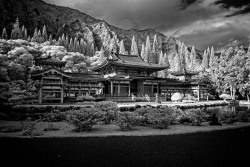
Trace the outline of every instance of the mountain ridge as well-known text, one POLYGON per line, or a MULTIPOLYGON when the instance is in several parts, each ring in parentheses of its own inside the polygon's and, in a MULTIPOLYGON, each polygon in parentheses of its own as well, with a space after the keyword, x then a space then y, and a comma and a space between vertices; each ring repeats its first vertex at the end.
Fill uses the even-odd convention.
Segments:
POLYGON ((86 55, 93 56, 94 52, 103 48, 106 50, 110 50, 110 43, 115 42, 119 48, 121 41, 123 41, 127 52, 128 52, 129 54, 133 36, 135 37, 139 52, 141 52, 142 44, 146 43, 147 36, 148 36, 152 47, 155 34, 157 38, 159 50, 173 58, 179 54, 180 50, 176 45, 188 47, 185 44, 174 37, 169 37, 151 28, 140 30, 132 29, 128 30, 124 30, 118 27, 112 25, 102 20, 93 18, 87 14, 68 7, 63 7, 47 3, 41 0, 0 0, 0 15, 4 16, 2 20, 0 18, 0 32, 5 26, 8 34, 10 34, 15 20, 18 16, 21 25, 23 25, 27 28, 28 34, 32 36, 36 27, 40 31, 45 24, 48 32, 47 33, 53 35, 53 38, 59 39, 63 34, 71 38, 83 39, 86 44, 86 55))

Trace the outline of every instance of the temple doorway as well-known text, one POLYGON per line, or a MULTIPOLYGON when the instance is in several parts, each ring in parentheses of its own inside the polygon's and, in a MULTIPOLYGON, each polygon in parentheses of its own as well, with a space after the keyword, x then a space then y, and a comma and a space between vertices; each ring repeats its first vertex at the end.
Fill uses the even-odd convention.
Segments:
POLYGON ((132 80, 130 83, 130 92, 133 94, 137 94, 138 93, 137 88, 137 84, 138 86, 137 82, 139 81, 135 80, 132 80))

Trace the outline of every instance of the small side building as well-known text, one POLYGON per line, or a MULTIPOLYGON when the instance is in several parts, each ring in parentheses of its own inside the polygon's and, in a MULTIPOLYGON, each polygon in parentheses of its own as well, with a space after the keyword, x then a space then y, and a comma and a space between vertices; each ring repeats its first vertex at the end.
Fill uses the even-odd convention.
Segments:
POLYGON ((39 86, 38 87, 38 98, 39 104, 46 102, 60 103, 64 103, 65 101, 69 101, 81 95, 91 95, 102 94, 103 90, 103 81, 105 80, 102 75, 90 72, 79 73, 75 73, 65 72, 60 69, 65 66, 64 62, 56 61, 47 60, 37 61, 37 65, 43 66, 42 70, 38 70, 32 73, 32 79, 37 81, 39 86))
POLYGON ((186 70, 186 68, 185 68, 181 71, 169 71, 169 75, 170 74, 174 76, 178 79, 178 81, 172 82, 167 82, 163 85, 162 86, 162 92, 166 94, 166 99, 169 100, 170 100, 173 93, 177 92, 181 93, 184 97, 187 95, 191 95, 196 97, 198 101, 203 100, 208 100, 209 95, 208 93, 210 88, 209 85, 211 84, 208 80, 202 79, 192 79, 192 76, 198 75, 200 73, 196 71, 186 70))

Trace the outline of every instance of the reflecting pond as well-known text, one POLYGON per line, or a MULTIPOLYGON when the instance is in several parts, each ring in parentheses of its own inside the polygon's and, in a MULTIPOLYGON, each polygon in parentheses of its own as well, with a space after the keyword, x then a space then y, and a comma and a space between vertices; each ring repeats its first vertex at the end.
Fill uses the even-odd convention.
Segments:
POLYGON ((209 107, 205 107, 205 111, 211 115, 212 115, 214 112, 219 120, 220 120, 220 118, 221 114, 225 111, 232 111, 232 112, 240 110, 246 110, 250 111, 250 105, 244 105, 236 106, 232 106, 226 105, 228 106, 219 106, 209 107))

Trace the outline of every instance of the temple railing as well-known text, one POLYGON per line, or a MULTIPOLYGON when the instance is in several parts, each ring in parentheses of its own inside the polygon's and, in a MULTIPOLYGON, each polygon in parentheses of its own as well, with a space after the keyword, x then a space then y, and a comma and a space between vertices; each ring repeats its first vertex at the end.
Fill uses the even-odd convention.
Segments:
MULTIPOLYGON (((140 98, 144 97, 144 98, 148 96, 151 97, 156 97, 156 95, 154 94, 139 94, 141 93, 135 94, 137 93, 133 93, 129 94, 104 94, 96 95, 94 96, 105 97, 132 97, 133 94, 135 97, 142 97, 140 98)), ((159 94, 158 97, 165 97, 165 95, 163 95, 159 94)))

